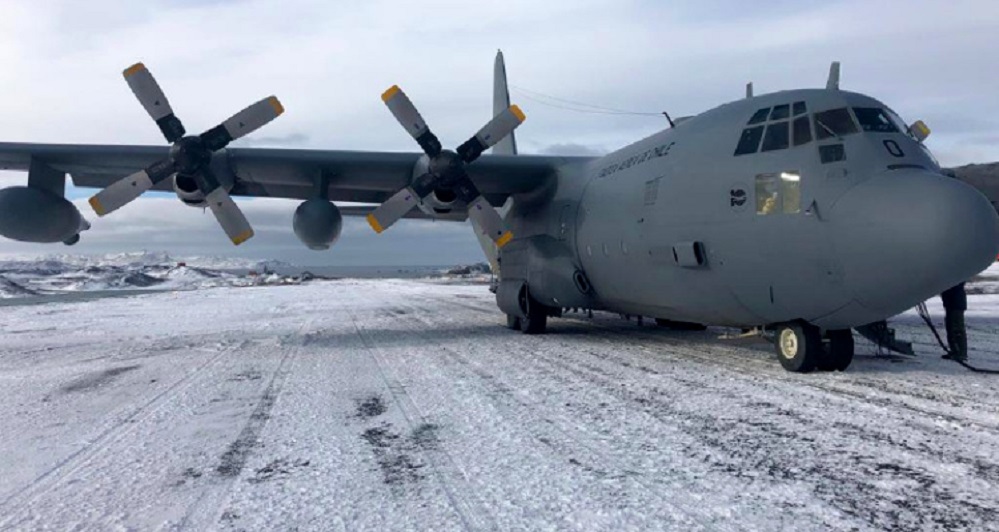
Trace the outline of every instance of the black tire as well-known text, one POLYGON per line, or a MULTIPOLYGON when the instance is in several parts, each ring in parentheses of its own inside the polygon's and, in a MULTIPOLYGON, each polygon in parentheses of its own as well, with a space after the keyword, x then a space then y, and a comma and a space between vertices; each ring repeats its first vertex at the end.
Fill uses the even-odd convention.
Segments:
POLYGON ((548 308, 537 301, 525 290, 521 295, 521 302, 522 306, 525 310, 526 317, 520 319, 521 331, 526 334, 544 334, 547 326, 548 308))
POLYGON ((786 371, 798 373, 807 373, 814 370, 823 356, 823 347, 819 328, 803 322, 793 322, 779 325, 776 329, 775 347, 779 361, 786 371))
POLYGON ((854 357, 855 348, 853 335, 851 329, 829 331, 827 335, 829 342, 826 360, 828 361, 829 370, 844 371, 850 366, 854 357))
POLYGON ((506 324, 507 328, 514 330, 521 330, 521 318, 513 315, 508 314, 506 317, 506 324))

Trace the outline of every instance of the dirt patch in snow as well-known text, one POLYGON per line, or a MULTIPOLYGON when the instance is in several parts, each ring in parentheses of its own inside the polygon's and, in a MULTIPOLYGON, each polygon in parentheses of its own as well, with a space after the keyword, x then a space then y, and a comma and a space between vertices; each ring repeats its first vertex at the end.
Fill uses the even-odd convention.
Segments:
POLYGON ((138 369, 141 365, 132 365, 109 369, 83 376, 68 383, 61 388, 62 392, 67 393, 72 393, 88 391, 98 388, 110 382, 120 375, 138 369))

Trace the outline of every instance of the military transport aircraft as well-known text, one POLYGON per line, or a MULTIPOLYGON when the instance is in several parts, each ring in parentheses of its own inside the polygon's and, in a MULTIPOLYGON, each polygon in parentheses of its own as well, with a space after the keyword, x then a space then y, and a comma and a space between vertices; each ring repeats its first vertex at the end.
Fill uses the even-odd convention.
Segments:
POLYGON ((985 269, 999 253, 999 226, 994 206, 974 187, 945 175, 922 142, 930 131, 919 121, 910 127, 884 103, 864 95, 839 89, 839 65, 834 63, 825 89, 793 90, 747 97, 675 122, 670 128, 602 157, 517 156, 513 131, 526 117, 510 103, 502 54, 495 63, 494 119, 454 151, 444 149, 405 93, 393 86, 381 98, 424 153, 395 153, 226 147, 284 112, 276 97, 266 98, 200 135, 188 135, 150 72, 140 63, 123 71, 129 86, 170 143, 170 147, 25 144, 0 143, 0 169, 28 171, 28 186, 0 189, 0 234, 21 241, 75 243, 89 225, 62 193, 67 172, 76 186, 104 188, 89 203, 103 217, 149 190, 173 191, 189 206, 210 208, 235 245, 253 236, 252 228, 230 196, 261 196, 301 199, 293 221, 295 234, 311 249, 327 249, 339 236, 343 215, 365 215, 374 230, 381 233, 402 217, 460 220, 470 218, 499 277, 495 298, 510 327, 537 334, 565 308, 601 309, 650 317, 671 325, 767 326, 774 330, 779 361, 790 371, 846 369, 853 357, 852 328, 891 317, 985 269), (381 204, 377 207, 338 207, 334 201, 381 204))

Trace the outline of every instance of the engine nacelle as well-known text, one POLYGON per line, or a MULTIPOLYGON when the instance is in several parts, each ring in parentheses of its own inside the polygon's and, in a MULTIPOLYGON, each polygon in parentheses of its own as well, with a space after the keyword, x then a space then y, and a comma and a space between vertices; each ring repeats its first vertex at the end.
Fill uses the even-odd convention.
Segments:
POLYGON ((88 224, 74 205, 63 197, 47 190, 29 187, 16 186, 0 189, 0 235, 14 240, 39 243, 47 243, 64 242, 71 245, 77 242, 81 231, 90 228, 88 224))
POLYGON ((453 209, 457 200, 457 195, 453 190, 447 189, 436 189, 431 194, 426 197, 420 205, 421 210, 430 215, 441 214, 449 214, 453 209))
POLYGON ((189 176, 178 173, 173 177, 173 188, 180 200, 185 204, 192 207, 199 207, 203 208, 207 206, 204 194, 200 191, 194 178, 189 176))
POLYGON ((337 206, 328 200, 317 198, 312 198, 300 204, 294 213, 293 222, 293 228, 296 235, 308 248, 315 250, 326 250, 339 238, 342 228, 342 216, 337 206))
MULTIPOLYGON (((428 215, 448 214, 453 210, 457 201, 457 195, 453 190, 442 188, 435 190, 418 204, 420 209, 428 215)), ((414 167, 412 178, 412 182, 424 174, 429 170, 429 158, 425 155, 420 157, 414 167)))

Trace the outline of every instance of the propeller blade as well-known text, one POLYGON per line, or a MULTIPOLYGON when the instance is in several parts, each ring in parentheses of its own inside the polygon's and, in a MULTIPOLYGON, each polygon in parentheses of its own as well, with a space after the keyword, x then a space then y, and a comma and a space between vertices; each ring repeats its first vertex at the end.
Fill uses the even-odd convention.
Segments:
POLYGON ((382 94, 382 99, 396 119, 419 144, 426 154, 432 158, 437 157, 442 152, 442 147, 438 138, 433 134, 420 114, 408 97, 396 84, 382 94))
POLYGON ((128 176, 108 186, 90 198, 89 203, 98 216, 103 216, 116 210, 135 199, 161 181, 174 174, 175 170, 173 162, 167 158, 128 176))
POLYGON ((205 168, 196 178, 197 185, 205 195, 205 201, 221 226, 234 245, 239 245, 253 236, 254 232, 245 216, 229 195, 225 188, 221 186, 210 168, 205 168))
POLYGON ((487 149, 498 143, 516 129, 527 118, 517 105, 512 105, 497 115, 491 120, 470 139, 457 148, 456 152, 466 164, 474 161, 487 149))
POLYGON ((488 203, 485 198, 480 195, 468 205, 468 215, 478 227, 481 232, 493 240, 500 249, 509 242, 513 237, 513 233, 508 230, 505 223, 493 206, 488 203))
POLYGON ((454 190, 459 199, 466 202, 469 216, 481 232, 494 241, 501 248, 513 238, 513 234, 507 228, 505 223, 496 211, 481 194, 466 173, 455 184, 454 190))
POLYGON ((272 121, 284 112, 283 106, 275 96, 270 96, 251 105, 234 115, 218 126, 207 131, 200 136, 210 150, 215 151, 223 148, 231 142, 247 135, 272 121))
POLYGON ((181 122, 175 115, 164 93, 152 75, 146 68, 144 64, 140 62, 124 70, 123 75, 130 88, 149 115, 157 124, 168 142, 172 143, 181 138, 185 134, 185 130, 181 122))
POLYGON ((413 191, 412 187, 407 186, 395 194, 366 216, 367 220, 376 233, 381 233, 401 218, 413 208, 419 202, 419 196, 413 191))

